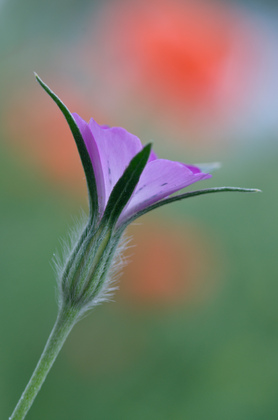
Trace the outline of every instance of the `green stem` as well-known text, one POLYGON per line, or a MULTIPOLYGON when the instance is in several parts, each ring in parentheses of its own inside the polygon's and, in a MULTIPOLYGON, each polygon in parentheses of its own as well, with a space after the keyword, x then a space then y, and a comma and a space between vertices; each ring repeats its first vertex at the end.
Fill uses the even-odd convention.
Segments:
POLYGON ((44 381, 63 345, 72 328, 76 322, 79 311, 72 308, 62 307, 58 314, 57 319, 45 347, 40 359, 34 371, 32 376, 23 393, 12 415, 8 420, 23 420, 28 412, 44 381))

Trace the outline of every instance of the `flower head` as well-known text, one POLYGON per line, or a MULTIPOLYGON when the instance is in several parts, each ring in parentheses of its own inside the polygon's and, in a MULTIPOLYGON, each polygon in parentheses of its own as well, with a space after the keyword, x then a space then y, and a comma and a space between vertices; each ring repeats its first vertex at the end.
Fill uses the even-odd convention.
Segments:
MULTIPOLYGON (((114 187, 131 161, 143 148, 143 146, 139 138, 120 127, 114 127, 100 126, 92 117, 88 124, 79 115, 74 113, 73 117, 78 127, 86 145, 92 164, 94 171, 99 202, 99 211, 101 216, 103 214, 111 193, 114 187)), ((146 209, 153 204, 190 185, 198 181, 210 178, 211 174, 203 173, 201 169, 196 166, 189 165, 164 159, 159 159, 152 150, 138 182, 119 218, 119 224, 127 220, 141 211, 146 209)))
POLYGON ((122 128, 116 127, 101 126, 92 119, 87 123, 79 115, 71 113, 61 101, 37 75, 37 80, 58 106, 66 118, 75 140, 85 173, 88 190, 90 213, 87 223, 69 249, 63 264, 58 264, 58 271, 61 305, 76 308, 81 314, 99 302, 103 301, 112 290, 110 273, 114 271, 113 262, 118 261, 122 235, 127 225, 140 216, 149 211, 168 203, 186 198, 203 194, 226 191, 233 191, 254 192, 258 190, 227 187, 198 190, 175 195, 172 194, 198 181, 210 178, 211 174, 202 171, 201 165, 195 166, 163 159, 159 159, 151 149, 151 143, 143 147, 139 138, 122 128))

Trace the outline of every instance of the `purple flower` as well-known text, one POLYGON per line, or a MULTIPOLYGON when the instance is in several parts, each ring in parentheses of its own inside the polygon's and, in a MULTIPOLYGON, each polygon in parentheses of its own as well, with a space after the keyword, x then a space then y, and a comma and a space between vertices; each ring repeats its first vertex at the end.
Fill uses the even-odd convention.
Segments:
POLYGON ((38 81, 59 107, 66 119, 74 137, 84 170, 87 182, 89 202, 89 216, 86 224, 73 241, 63 262, 57 264, 58 278, 62 307, 73 308, 78 308, 80 315, 93 306, 107 298, 112 290, 111 285, 111 274, 119 256, 121 246, 122 234, 129 223, 149 211, 168 203, 199 195, 218 192, 229 191, 255 192, 256 190, 228 187, 214 188, 192 191, 174 195, 174 193, 198 181, 210 178, 210 174, 202 171, 200 167, 158 158, 152 150, 150 144, 143 147, 139 139, 122 128, 114 127, 100 126, 92 118, 88 124, 79 115, 71 113, 61 101, 37 75, 38 81))
POLYGON ((168 203, 203 194, 228 191, 255 192, 259 190, 228 187, 212 188, 188 192, 176 195, 172 194, 198 181, 210 178, 210 174, 202 171, 200 167, 158 158, 149 145, 143 147, 139 138, 120 127, 101 126, 92 119, 87 123, 77 113, 71 113, 54 92, 36 75, 37 80, 59 107, 67 121, 74 137, 86 176, 90 209, 89 224, 92 227, 105 225, 121 234, 127 225, 140 216, 149 211, 168 203))
MULTIPOLYGON (((74 113, 72 115, 78 127, 83 138, 91 160, 95 176, 97 190, 99 202, 99 211, 102 216, 112 191, 118 181, 131 161, 143 148, 142 144, 139 138, 120 127, 112 127, 102 126, 96 123, 92 117, 87 124, 78 114, 74 113)), ((139 212, 147 208, 153 204, 190 185, 198 181, 210 178, 211 174, 203 173, 198 167, 164 159, 159 159, 153 151, 151 151, 148 161, 130 198, 119 217, 118 224, 127 220, 139 212)))

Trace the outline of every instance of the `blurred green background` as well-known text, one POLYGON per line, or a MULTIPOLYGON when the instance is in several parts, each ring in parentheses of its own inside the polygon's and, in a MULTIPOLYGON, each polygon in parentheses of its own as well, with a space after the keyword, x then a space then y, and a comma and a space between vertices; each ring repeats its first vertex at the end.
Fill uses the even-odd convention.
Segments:
POLYGON ((39 357, 56 316, 55 276, 51 263, 53 253, 61 250, 60 238, 65 238, 69 228, 87 207, 85 181, 71 135, 58 110, 35 81, 33 71, 37 72, 72 110, 89 119, 92 115, 99 123, 123 126, 141 138, 144 143, 151 139, 159 156, 191 163, 205 161, 222 161, 223 167, 199 187, 225 185, 261 188, 264 194, 227 194, 202 197, 178 203, 146 216, 130 229, 132 247, 126 251, 130 263, 124 270, 114 302, 98 307, 74 328, 28 416, 29 420, 122 419, 258 420, 278 418, 278 373, 277 196, 275 181, 278 151, 277 48, 277 28, 278 10, 276 2, 180 1, 67 1, 1 0, 0 5, 1 94, 0 99, 0 189, 1 275, 0 418, 8 418, 24 388, 39 357))

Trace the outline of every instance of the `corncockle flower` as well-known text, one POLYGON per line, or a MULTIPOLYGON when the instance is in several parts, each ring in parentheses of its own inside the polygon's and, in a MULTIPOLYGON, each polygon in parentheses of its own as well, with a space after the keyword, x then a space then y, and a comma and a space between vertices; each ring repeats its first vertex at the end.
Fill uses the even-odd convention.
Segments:
POLYGON ((43 82, 36 74, 38 82, 56 103, 64 115, 73 134, 83 166, 87 182, 89 201, 89 216, 86 224, 73 241, 62 263, 56 262, 59 290, 59 309, 56 322, 37 366, 10 419, 23 419, 31 406, 62 346, 73 326, 87 310, 108 298, 113 290, 112 284, 115 265, 119 259, 123 244, 122 238, 125 229, 131 222, 149 211, 168 203, 199 195, 218 192, 230 191, 255 192, 259 190, 228 187, 206 189, 174 195, 178 191, 197 182, 211 177, 200 165, 194 166, 158 158, 152 150, 150 144, 143 147, 139 138, 118 127, 99 126, 92 118, 88 124, 78 114, 71 114, 64 104, 43 82))

